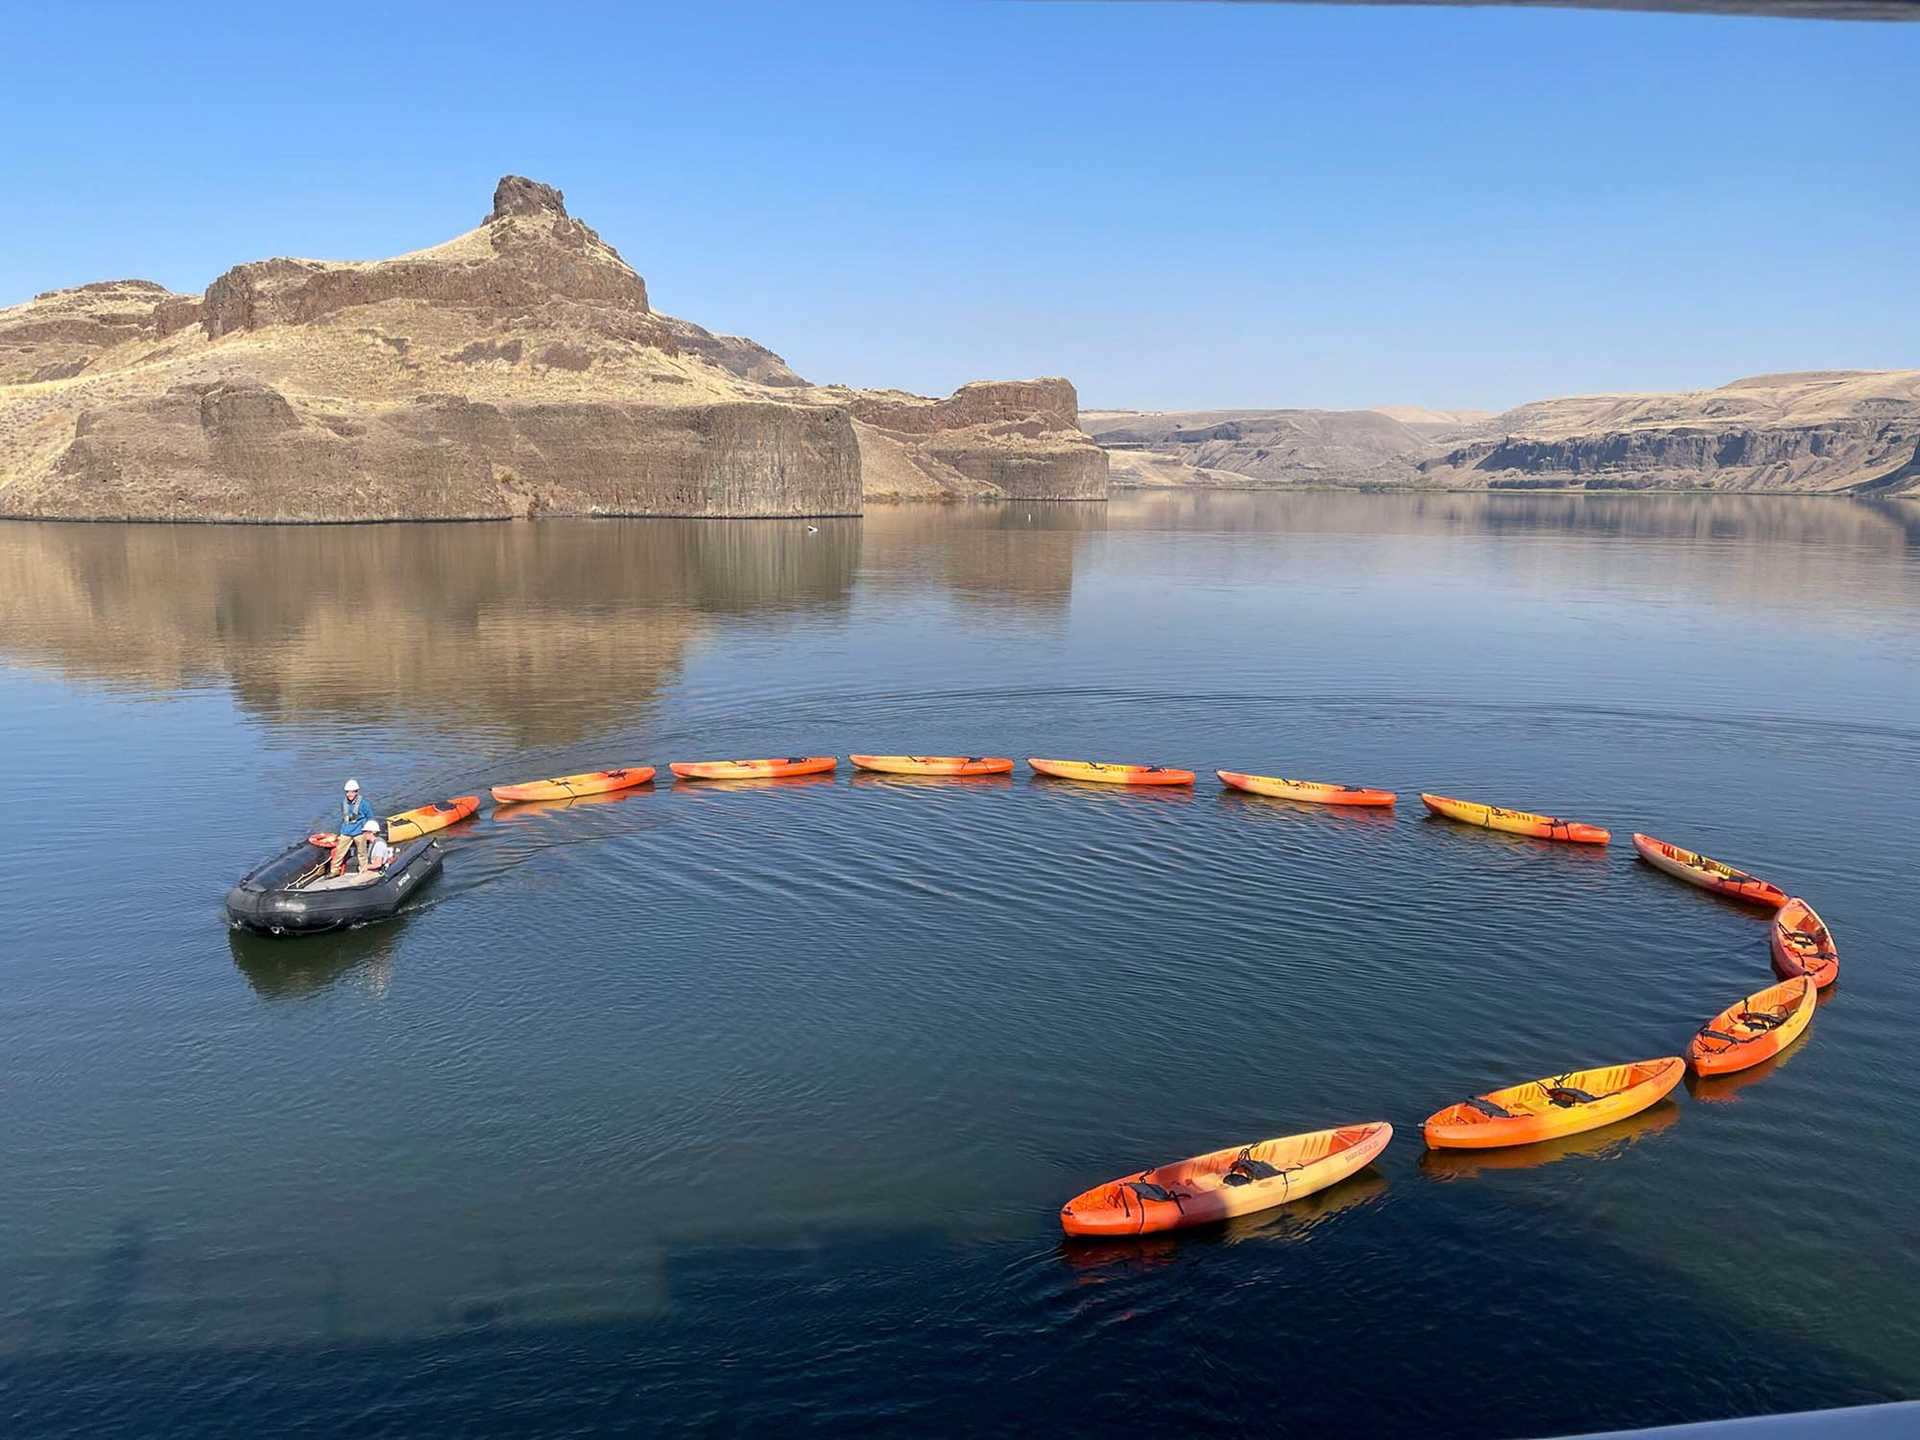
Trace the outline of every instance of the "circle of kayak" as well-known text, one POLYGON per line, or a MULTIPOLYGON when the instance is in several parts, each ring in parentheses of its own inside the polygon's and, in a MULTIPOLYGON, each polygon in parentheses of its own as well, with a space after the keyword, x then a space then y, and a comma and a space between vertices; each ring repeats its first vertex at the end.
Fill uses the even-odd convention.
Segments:
MULTIPOLYGON (((1435 1111, 1422 1125, 1423 1143, 1433 1150, 1485 1150, 1529 1145, 1600 1129, 1646 1111, 1673 1091, 1689 1067, 1705 1079, 1750 1069, 1792 1046, 1809 1028, 1818 993, 1837 979, 1839 958, 1831 932, 1811 905, 1774 884, 1704 854, 1635 832, 1634 849, 1651 867, 1708 891, 1770 911, 1769 951, 1779 982, 1735 1000, 1695 1031, 1684 1053, 1570 1070, 1486 1091, 1435 1111)), ((1060 1210, 1061 1229, 1070 1237, 1121 1238, 1219 1222, 1305 1198, 1359 1174, 1385 1150, 1395 1132, 1385 1120, 1363 1120, 1314 1131, 1245 1142, 1106 1180, 1073 1197, 1060 1210)), ((327 874, 337 835, 316 832, 254 868, 227 893, 226 910, 233 926, 276 935, 319 932, 388 918, 442 869, 443 851, 434 834, 476 814, 481 802, 476 794, 397 813, 386 821, 393 854, 382 869, 327 874)), ((1612 833, 1597 825, 1424 792, 1419 797, 1431 813, 1451 821, 1556 843, 1607 846, 1612 833)), ((1222 770, 1214 772, 1228 789, 1303 804, 1392 808, 1399 797, 1387 789, 1222 770)), ((632 766, 495 786, 489 791, 497 806, 608 794, 654 782, 655 767, 632 766)), ((1032 757, 1026 764, 1049 783, 1132 786, 1193 786, 1196 772, 1169 766, 1032 757)), ((674 762, 668 768, 678 782, 699 783, 815 776, 835 771, 838 758, 831 755, 674 762)), ((1016 764, 1010 756, 850 755, 854 768, 879 774, 957 779, 1011 774, 1016 764)))

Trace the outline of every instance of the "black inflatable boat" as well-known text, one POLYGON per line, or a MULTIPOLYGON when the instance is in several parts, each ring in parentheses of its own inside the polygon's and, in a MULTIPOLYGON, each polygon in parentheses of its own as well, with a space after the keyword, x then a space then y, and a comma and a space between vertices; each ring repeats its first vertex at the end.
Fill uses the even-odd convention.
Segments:
POLYGON ((245 875, 226 895, 226 911, 233 925, 271 934, 319 932, 384 919, 394 914, 406 899, 430 881, 441 869, 444 853, 436 840, 424 837, 398 845, 386 869, 364 874, 349 866, 341 877, 325 876, 327 853, 304 840, 245 875))

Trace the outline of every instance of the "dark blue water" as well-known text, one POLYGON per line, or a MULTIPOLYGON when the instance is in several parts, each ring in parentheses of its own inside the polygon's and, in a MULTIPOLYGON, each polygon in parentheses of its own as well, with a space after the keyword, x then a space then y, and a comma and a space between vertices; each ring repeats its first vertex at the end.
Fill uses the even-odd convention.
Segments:
POLYGON ((1920 752, 1920 506, 1778 499, 1161 495, 1095 507, 909 508, 836 524, 624 522, 307 530, 0 525, 0 751, 9 801, 0 1004, 0 1431, 13 1435, 485 1435, 795 1429, 1522 1435, 1920 1396, 1920 1093, 1912 1049, 1920 752), (492 813, 449 833, 446 873, 396 922, 307 941, 229 935, 219 898, 239 872, 327 815, 349 772, 384 810, 560 771, 691 758, 858 751, 1083 756, 1199 769, 1194 792, 1104 792, 1034 779, 933 784, 870 779, 641 791, 608 803, 492 813), (1573 1067, 1677 1053, 1702 1020, 1769 979, 1764 919, 1636 863, 1635 828, 1741 863, 1813 901, 1837 933, 1843 974, 1801 1045, 1757 1073, 1688 1088, 1628 1125, 1536 1150, 1467 1158, 1424 1155, 1418 1122, 1463 1095, 1573 1067), (1057 1206, 1095 1181, 1225 1144, 1379 1117, 1400 1131, 1378 1165, 1342 1188, 1221 1230, 1111 1247, 1062 1244, 1057 1206), (1611 825, 1610 850, 1550 846, 1424 819, 1423 787, 1611 825), (1221 792, 1216 766, 1396 787, 1398 814, 1339 813, 1221 792))

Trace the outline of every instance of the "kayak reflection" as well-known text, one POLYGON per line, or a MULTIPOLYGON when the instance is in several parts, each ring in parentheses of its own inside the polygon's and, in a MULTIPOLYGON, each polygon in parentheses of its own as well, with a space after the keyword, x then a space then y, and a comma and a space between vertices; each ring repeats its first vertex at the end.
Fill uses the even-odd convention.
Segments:
POLYGON ((993 790, 1004 791, 1013 788, 1013 778, 1007 774, 995 774, 976 776, 929 776, 890 774, 856 770, 849 777, 850 785, 860 788, 883 788, 921 790, 952 789, 972 791, 993 790))
POLYGON ((1477 1177, 1488 1172, 1532 1169, 1572 1159, 1612 1159, 1649 1136, 1671 1127, 1679 1118, 1680 1108, 1670 1097, 1633 1116, 1600 1129, 1524 1145, 1482 1150, 1427 1150, 1420 1156, 1419 1166, 1428 1177, 1445 1180, 1477 1177))
POLYGON ((1387 1177, 1371 1164, 1343 1182, 1293 1202, 1215 1224, 1180 1230, 1154 1232, 1136 1239, 1107 1241, 1078 1239, 1063 1241, 1056 1250, 1060 1260, 1086 1284, 1130 1272, 1159 1269, 1171 1264, 1182 1249, 1260 1242, 1301 1243, 1336 1217, 1378 1201, 1390 1189, 1387 1177))
MULTIPOLYGON (((1733 1103, 1740 1091, 1762 1081, 1793 1061, 1804 1049, 1812 1033, 1810 1027, 1782 1051, 1751 1067, 1723 1075, 1702 1077, 1690 1069, 1684 1082, 1690 1098, 1711 1104, 1733 1103)), ((1826 1002, 1827 991, 1816 997, 1816 1008, 1826 1002)))
POLYGON ((515 824, 568 810, 615 806, 627 803, 640 796, 652 793, 649 787, 643 787, 576 796, 568 798, 523 802, 497 808, 491 818, 498 823, 515 824))
POLYGON ((1224 788, 1217 793, 1220 804, 1246 814, 1292 817, 1302 822, 1312 822, 1382 830, 1391 829, 1396 823, 1395 811, 1390 807, 1368 806, 1336 806, 1275 796, 1265 796, 1231 788, 1224 788))

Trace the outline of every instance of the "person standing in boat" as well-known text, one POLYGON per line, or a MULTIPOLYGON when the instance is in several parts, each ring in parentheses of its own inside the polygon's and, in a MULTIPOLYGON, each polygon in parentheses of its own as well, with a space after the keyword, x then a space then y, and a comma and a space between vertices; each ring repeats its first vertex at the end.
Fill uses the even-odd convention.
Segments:
POLYGON ((367 833, 368 824, 375 819, 371 806, 363 796, 357 779, 348 778, 343 787, 342 816, 335 845, 330 857, 329 873, 336 877, 343 872, 347 855, 350 849, 356 852, 359 868, 365 870, 370 837, 367 833))

